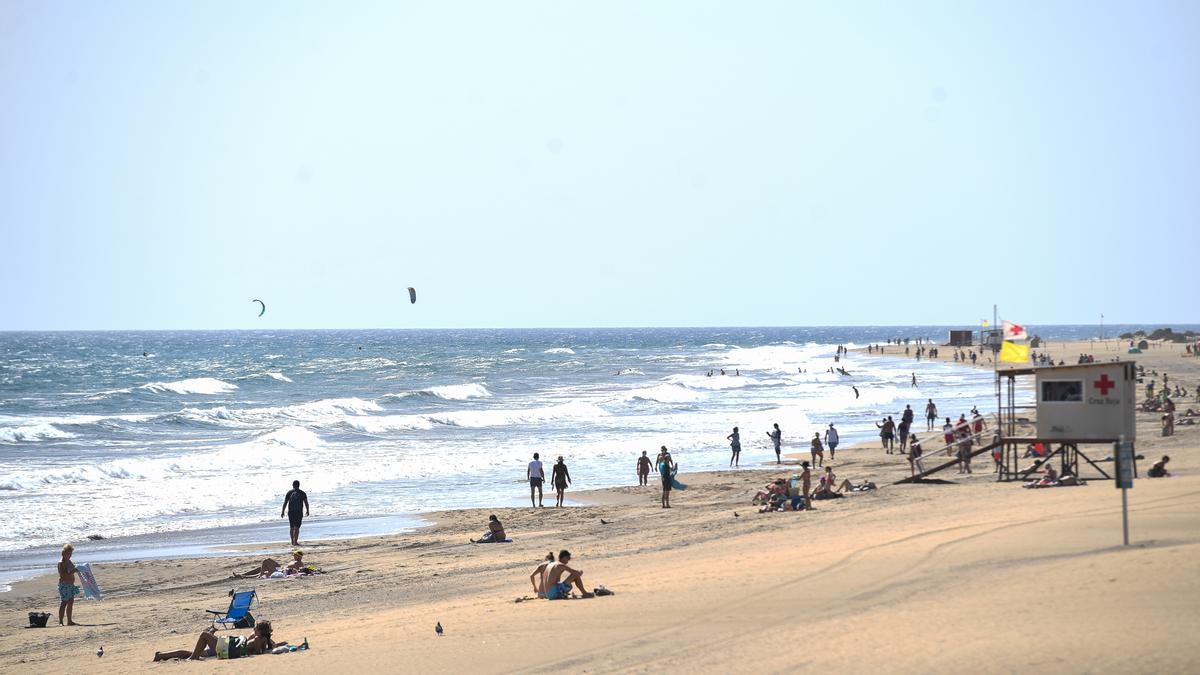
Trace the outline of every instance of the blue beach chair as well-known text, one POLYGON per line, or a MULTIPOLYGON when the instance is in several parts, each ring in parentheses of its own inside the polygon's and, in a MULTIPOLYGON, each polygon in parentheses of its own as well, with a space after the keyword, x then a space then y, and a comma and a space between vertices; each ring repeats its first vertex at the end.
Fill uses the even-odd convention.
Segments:
POLYGON ((220 624, 225 628, 233 626, 242 619, 248 619, 248 626, 254 626, 254 620, 249 610, 256 597, 256 593, 253 589, 249 591, 237 592, 230 591, 231 601, 229 607, 226 611, 206 610, 207 613, 215 615, 212 620, 213 625, 220 624))

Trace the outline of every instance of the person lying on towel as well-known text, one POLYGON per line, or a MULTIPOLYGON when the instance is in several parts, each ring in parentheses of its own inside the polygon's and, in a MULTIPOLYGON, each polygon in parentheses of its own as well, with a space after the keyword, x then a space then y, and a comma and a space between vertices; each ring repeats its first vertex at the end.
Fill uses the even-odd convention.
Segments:
POLYGON ((178 659, 200 660, 206 657, 215 657, 220 660, 239 658, 251 655, 262 654, 286 643, 272 641, 272 627, 270 621, 260 621, 255 625, 253 635, 248 637, 236 636, 215 636, 215 626, 201 632, 193 651, 181 650, 165 652, 156 652, 153 659, 154 662, 178 659))

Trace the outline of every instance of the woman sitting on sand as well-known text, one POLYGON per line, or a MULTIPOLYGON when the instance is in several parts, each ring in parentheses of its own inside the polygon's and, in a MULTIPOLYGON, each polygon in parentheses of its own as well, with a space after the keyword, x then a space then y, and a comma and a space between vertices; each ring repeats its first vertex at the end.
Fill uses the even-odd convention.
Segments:
POLYGON ((488 531, 479 539, 470 539, 471 543, 498 543, 503 542, 507 539, 504 527, 494 514, 489 516, 488 531))
POLYGON ((152 660, 156 662, 177 659, 202 660, 202 658, 215 656, 219 659, 233 659, 251 655, 262 654, 279 646, 288 644, 284 642, 275 643, 272 639, 272 627, 270 621, 260 621, 254 628, 254 633, 251 637, 231 636, 223 636, 219 637, 215 636, 216 627, 211 627, 200 634, 195 647, 192 651, 180 650, 165 652, 156 652, 152 660))
POLYGON ((1059 485, 1058 475, 1053 466, 1048 464, 1043 477, 1039 480, 1026 483, 1023 487, 1030 488, 1037 488, 1050 487, 1059 485))

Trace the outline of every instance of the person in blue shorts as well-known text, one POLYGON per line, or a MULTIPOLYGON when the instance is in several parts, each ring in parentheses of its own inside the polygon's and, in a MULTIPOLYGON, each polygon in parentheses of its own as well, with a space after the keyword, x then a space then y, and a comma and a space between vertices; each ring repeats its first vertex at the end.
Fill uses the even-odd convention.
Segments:
POLYGON ((57 566, 59 575, 58 590, 60 600, 59 615, 59 624, 64 625, 64 612, 66 620, 66 625, 77 625, 72 619, 72 615, 74 598, 80 594, 80 587, 75 584, 76 567, 72 562, 73 546, 68 543, 62 548, 62 557, 57 566))
POLYGON ((573 585, 579 589, 582 598, 592 598, 593 594, 587 591, 582 583, 582 571, 571 568, 568 564, 572 555, 566 550, 561 550, 558 555, 558 561, 546 567, 546 579, 544 587, 547 600, 568 599, 573 585))

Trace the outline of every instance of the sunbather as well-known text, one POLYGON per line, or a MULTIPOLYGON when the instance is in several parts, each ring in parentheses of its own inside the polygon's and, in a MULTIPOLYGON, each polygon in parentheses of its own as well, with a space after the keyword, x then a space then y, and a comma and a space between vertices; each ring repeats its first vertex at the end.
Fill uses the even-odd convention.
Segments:
POLYGON ((1147 473, 1148 477, 1152 477, 1156 478, 1163 477, 1169 477, 1171 474, 1166 470, 1166 466, 1170 459, 1168 455, 1163 455, 1160 461, 1154 463, 1147 473))
POLYGON ((215 626, 200 633, 195 647, 192 651, 182 650, 155 653, 153 662, 177 659, 199 660, 205 657, 215 657, 219 659, 232 659, 252 655, 262 654, 279 646, 288 644, 284 642, 275 642, 271 639, 272 629, 270 621, 260 621, 255 625, 253 635, 248 637, 236 636, 215 636, 215 626))
POLYGON ((495 543, 504 542, 507 538, 503 526, 494 514, 489 516, 489 524, 488 522, 489 531, 483 534, 479 540, 471 539, 471 543, 495 543))
POLYGON ((1025 484, 1024 487, 1029 488, 1039 488, 1056 486, 1060 484, 1057 473, 1052 465, 1047 464, 1045 471, 1040 480, 1032 481, 1025 484))
POLYGON ((555 558, 553 552, 549 552, 544 560, 538 565, 530 576, 531 583, 538 598, 545 598, 544 581, 545 583, 545 571, 548 566, 553 563, 555 558))
POLYGON ((234 572, 233 576, 239 578, 261 578, 270 576, 271 574, 280 569, 281 565, 276 561, 270 558, 266 558, 258 567, 250 569, 245 572, 234 572))

